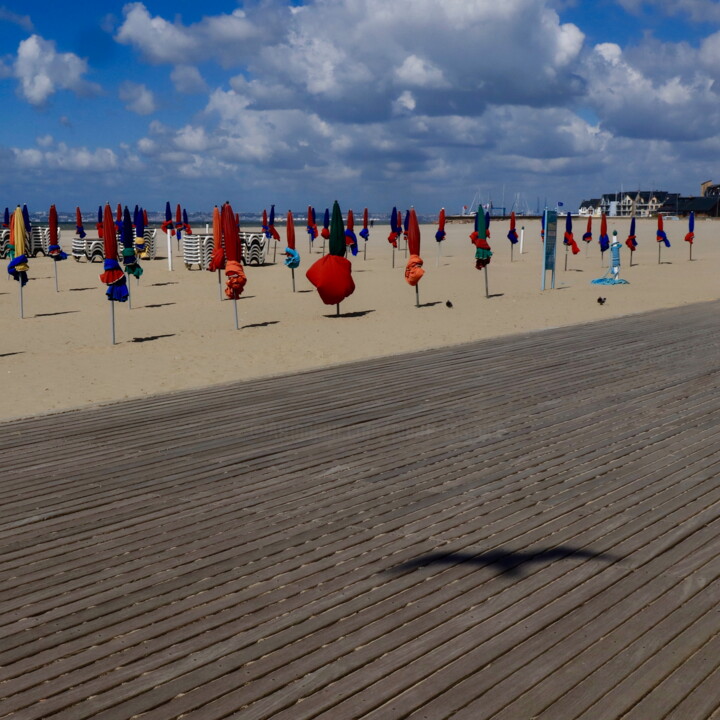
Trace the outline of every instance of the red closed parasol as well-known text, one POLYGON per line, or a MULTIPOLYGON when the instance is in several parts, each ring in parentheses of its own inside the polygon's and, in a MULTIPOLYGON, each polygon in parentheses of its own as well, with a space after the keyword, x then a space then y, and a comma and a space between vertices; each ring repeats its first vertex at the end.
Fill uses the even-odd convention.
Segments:
POLYGON ((416 213, 413 207, 409 212, 407 236, 408 240, 408 249, 410 254, 405 271, 405 278, 408 283, 416 288, 416 306, 419 307, 419 293, 418 284, 424 273, 423 266, 423 261, 420 256, 420 232, 416 213))
POLYGON ((225 264, 226 286, 225 294, 229 299, 237 300, 243 291, 247 280, 241 262, 241 252, 239 232, 239 228, 236 221, 236 217, 229 202, 223 206, 221 215, 223 235, 225 243, 225 254, 226 260, 225 264))

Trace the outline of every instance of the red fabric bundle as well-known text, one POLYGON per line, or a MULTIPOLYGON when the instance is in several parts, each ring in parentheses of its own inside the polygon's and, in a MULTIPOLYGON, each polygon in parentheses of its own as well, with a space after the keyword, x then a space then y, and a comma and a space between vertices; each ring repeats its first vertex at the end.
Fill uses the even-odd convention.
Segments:
POLYGON ((307 279, 316 287, 323 302, 328 305, 336 305, 343 301, 354 292, 355 286, 351 273, 351 262, 345 258, 337 255, 328 254, 318 259, 306 272, 307 279))

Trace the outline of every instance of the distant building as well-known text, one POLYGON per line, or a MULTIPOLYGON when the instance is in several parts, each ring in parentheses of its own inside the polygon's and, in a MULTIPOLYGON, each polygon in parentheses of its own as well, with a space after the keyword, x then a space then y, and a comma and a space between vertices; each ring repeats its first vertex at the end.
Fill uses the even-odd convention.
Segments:
POLYGON ((701 197, 716 197, 720 196, 720 184, 713 184, 712 181, 707 181, 701 184, 701 197))
POLYGON ((697 216, 712 217, 716 217, 720 216, 720 191, 716 194, 705 197, 678 197, 670 200, 663 205, 659 210, 659 214, 679 216, 687 216, 692 212, 697 216))
POLYGON ((599 216, 603 213, 609 216, 630 217, 649 217, 657 213, 661 207, 669 203, 675 202, 680 194, 663 191, 627 191, 627 192, 603 194, 599 199, 585 200, 580 205, 579 214, 586 216, 599 216))

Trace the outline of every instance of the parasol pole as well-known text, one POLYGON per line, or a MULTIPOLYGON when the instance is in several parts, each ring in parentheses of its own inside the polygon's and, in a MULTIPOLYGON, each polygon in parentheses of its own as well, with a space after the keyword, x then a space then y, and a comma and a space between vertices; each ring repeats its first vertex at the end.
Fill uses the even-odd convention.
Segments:
POLYGON ((23 291, 22 280, 19 283, 19 298, 20 318, 23 319, 24 317, 23 293, 23 291))
POLYGON ((322 252, 322 256, 326 255, 325 254, 325 237, 323 237, 322 252))
POLYGON ((235 329, 239 331, 239 322, 238 315, 237 302, 237 298, 233 298, 234 310, 235 329))
POLYGON ((566 244, 565 262, 564 265, 564 270, 567 271, 568 258, 568 254, 569 248, 566 244))
POLYGON ((487 269, 487 265, 485 265, 484 268, 485 290, 486 288, 486 298, 489 298, 488 277, 487 269))
POLYGON ((367 240, 365 240, 364 245, 363 259, 366 260, 367 244, 367 240))
POLYGON ((437 242, 437 250, 436 267, 440 267, 441 247, 441 242, 437 242))
POLYGON ((128 294, 128 305, 129 309, 132 309, 132 301, 131 284, 129 281, 129 276, 128 278, 127 286, 128 294))
POLYGON ((340 315, 340 305, 338 302, 336 305, 336 316, 339 317, 340 315))
POLYGON ((692 253, 693 243, 689 243, 689 260, 692 261, 692 253))
POLYGON ((219 298, 220 301, 224 300, 223 299, 222 286, 221 271, 219 270, 217 271, 218 277, 219 298))
POLYGON ((662 243, 660 242, 658 242, 658 264, 661 264, 661 253, 662 243))
POLYGON ((294 292, 296 291, 295 286, 295 279, 294 268, 291 268, 292 285, 293 291, 294 292))
POLYGON ((419 283, 415 285, 416 305, 416 307, 420 308, 419 297, 419 283))
POLYGON ((54 272, 55 288, 56 292, 59 292, 58 283, 57 261, 54 261, 53 264, 54 268, 54 272))
POLYGON ((111 329, 111 338, 112 346, 116 344, 115 324, 114 301, 110 300, 111 329))
POLYGON ((520 241, 520 254, 522 255, 524 251, 524 226, 521 226, 520 241))
POLYGON ((511 242, 510 246, 511 252, 511 264, 514 260, 514 243, 511 242))
POLYGON ((277 241, 276 239, 274 243, 273 256, 273 264, 277 263, 276 262, 276 255, 277 245, 277 241))
POLYGON ((392 267, 394 270, 395 266, 395 247, 393 244, 392 255, 392 267))

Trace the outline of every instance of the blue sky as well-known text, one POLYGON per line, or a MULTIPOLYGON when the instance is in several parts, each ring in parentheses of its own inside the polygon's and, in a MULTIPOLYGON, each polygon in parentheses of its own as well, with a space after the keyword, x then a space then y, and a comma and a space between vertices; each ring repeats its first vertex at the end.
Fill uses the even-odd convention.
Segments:
POLYGON ((0 5, 0 98, 4 110, 0 152, 4 169, 4 206, 26 201, 32 209, 92 207, 106 201, 161 209, 167 200, 201 212, 229 198, 240 211, 255 212, 275 202, 279 209, 327 206, 335 198, 345 207, 370 207, 376 212, 413 204, 422 213, 434 213, 442 206, 455 213, 477 195, 509 207, 518 195, 534 210, 538 199, 575 208, 582 199, 621 189, 661 189, 697 195, 700 182, 714 178, 720 156, 720 2, 716 0, 408 0, 345 0, 222 2, 213 0, 191 5, 157 1, 98 4, 97 12, 71 0, 62 4, 28 0, 0 5))

